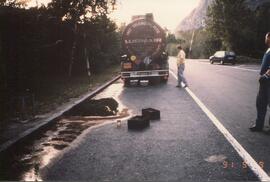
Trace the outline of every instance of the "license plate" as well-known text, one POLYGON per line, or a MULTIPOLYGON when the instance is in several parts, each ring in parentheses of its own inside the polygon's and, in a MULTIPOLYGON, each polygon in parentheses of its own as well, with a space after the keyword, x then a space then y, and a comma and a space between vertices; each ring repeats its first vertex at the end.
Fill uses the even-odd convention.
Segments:
POLYGON ((124 63, 123 66, 124 69, 131 69, 132 68, 132 64, 130 63, 124 63))
POLYGON ((138 72, 137 75, 146 76, 147 75, 151 75, 153 73, 149 72, 138 72))

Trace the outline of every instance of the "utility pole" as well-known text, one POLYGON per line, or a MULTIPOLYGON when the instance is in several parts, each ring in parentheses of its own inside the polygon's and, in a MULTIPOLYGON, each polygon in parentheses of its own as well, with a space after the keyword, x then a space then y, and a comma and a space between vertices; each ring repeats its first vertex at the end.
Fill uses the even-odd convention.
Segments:
POLYGON ((84 44, 85 48, 84 46, 84 51, 86 63, 87 75, 90 77, 91 76, 90 65, 89 57, 86 44, 86 34, 84 31, 84 44))
POLYGON ((69 69, 68 76, 71 77, 72 75, 72 71, 75 58, 75 53, 77 45, 77 23, 75 20, 74 24, 74 28, 73 30, 74 34, 74 38, 71 51, 71 56, 69 65, 69 69))
POLYGON ((191 54, 193 41, 194 39, 195 30, 194 28, 192 35, 190 43, 189 52, 189 58, 191 58, 191 54))

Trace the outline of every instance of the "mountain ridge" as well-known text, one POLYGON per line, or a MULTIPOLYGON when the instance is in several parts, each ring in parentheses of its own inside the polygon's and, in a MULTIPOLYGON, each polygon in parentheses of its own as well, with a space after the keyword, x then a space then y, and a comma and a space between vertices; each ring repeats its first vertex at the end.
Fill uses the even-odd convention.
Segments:
MULTIPOLYGON (((198 29, 205 26, 205 20, 208 6, 209 6, 215 1, 213 0, 201 0, 198 6, 185 18, 181 21, 177 27, 176 26, 175 32, 192 30, 197 29, 198 29)), ((248 7, 252 10, 255 10, 266 3, 270 3, 269 0, 246 0, 246 3, 248 7)))

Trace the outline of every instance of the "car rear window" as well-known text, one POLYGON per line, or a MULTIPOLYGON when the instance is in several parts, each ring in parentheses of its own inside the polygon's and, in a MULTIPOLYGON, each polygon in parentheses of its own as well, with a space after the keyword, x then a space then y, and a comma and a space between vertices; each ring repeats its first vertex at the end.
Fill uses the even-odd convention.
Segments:
POLYGON ((226 55, 233 56, 235 56, 235 53, 233 52, 226 52, 226 55))
POLYGON ((223 51, 217 51, 215 54, 215 56, 220 57, 224 57, 225 56, 225 52, 223 51))

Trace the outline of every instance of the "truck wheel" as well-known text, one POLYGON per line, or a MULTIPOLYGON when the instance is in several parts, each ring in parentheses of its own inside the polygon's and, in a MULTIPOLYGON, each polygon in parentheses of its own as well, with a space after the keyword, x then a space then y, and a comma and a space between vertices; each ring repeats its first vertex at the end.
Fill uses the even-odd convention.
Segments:
POLYGON ((168 81, 168 78, 166 79, 162 77, 161 76, 160 81, 161 83, 165 83, 165 85, 168 81))
POLYGON ((159 77, 152 77, 154 78, 150 78, 149 81, 150 85, 155 85, 161 82, 161 78, 159 77))
POLYGON ((214 64, 214 61, 212 60, 209 62, 212 64, 214 64))
POLYGON ((126 87, 130 85, 130 79, 125 79, 124 82, 124 86, 126 87))

